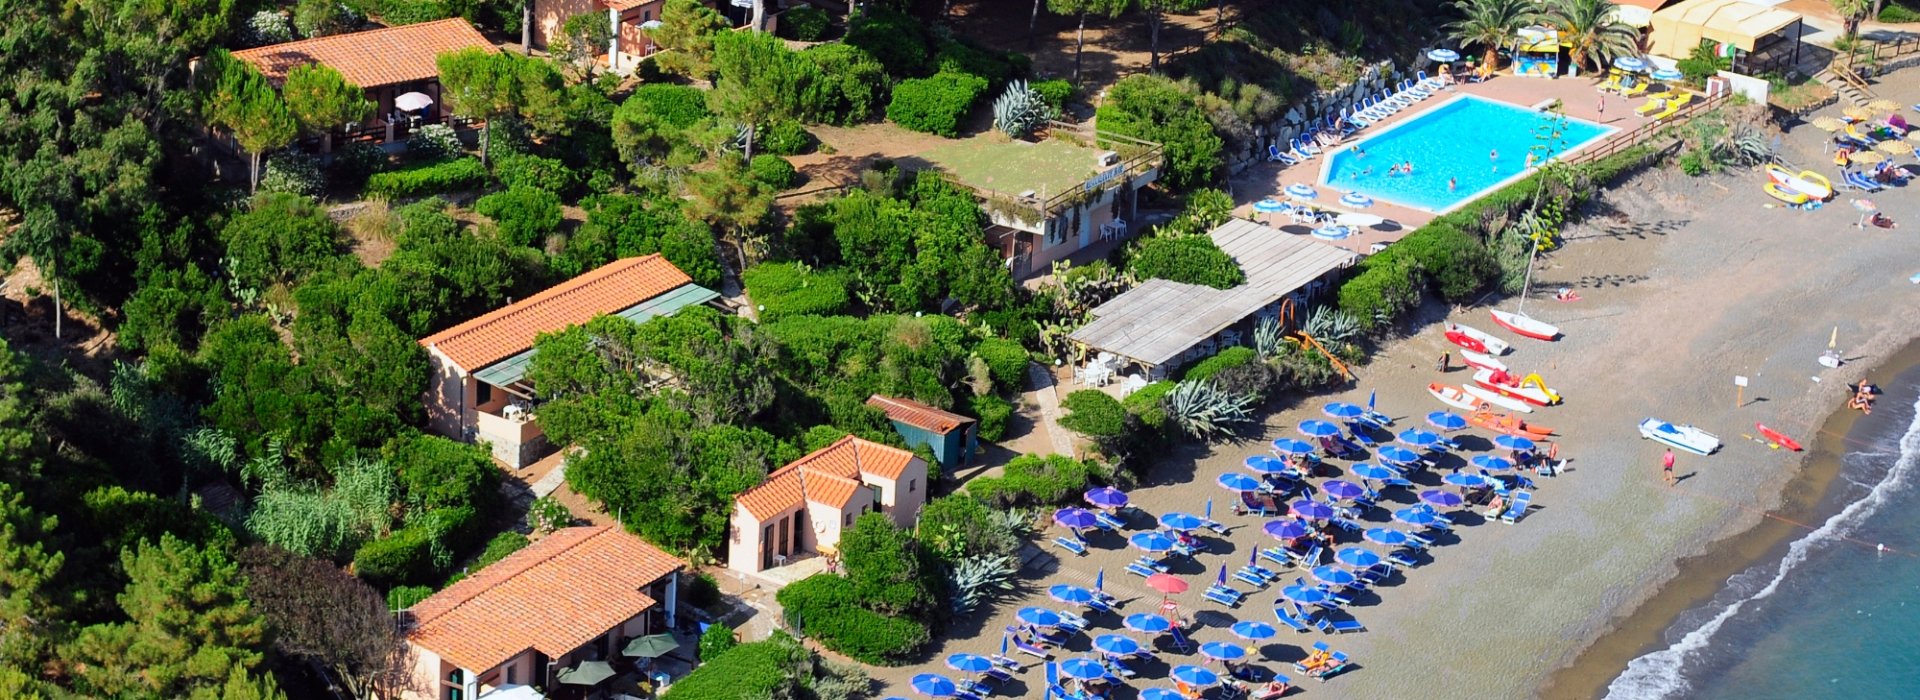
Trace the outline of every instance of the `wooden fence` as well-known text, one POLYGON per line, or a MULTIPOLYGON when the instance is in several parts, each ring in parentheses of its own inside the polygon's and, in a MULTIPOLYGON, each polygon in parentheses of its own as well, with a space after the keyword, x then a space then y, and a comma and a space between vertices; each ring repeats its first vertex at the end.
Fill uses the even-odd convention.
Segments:
POLYGON ((1597 161, 1647 142, 1666 129, 1685 122, 1694 117, 1723 105, 1730 99, 1731 93, 1720 94, 1691 102, 1673 115, 1661 120, 1644 124, 1632 130, 1615 134, 1604 141, 1570 156, 1568 162, 1575 164, 1597 161))
POLYGON ((1862 64, 1870 67, 1883 61, 1920 52, 1920 38, 1903 37, 1895 41, 1873 42, 1863 42, 1852 50, 1835 56, 1832 65, 1836 72, 1843 70, 1854 70, 1862 64))

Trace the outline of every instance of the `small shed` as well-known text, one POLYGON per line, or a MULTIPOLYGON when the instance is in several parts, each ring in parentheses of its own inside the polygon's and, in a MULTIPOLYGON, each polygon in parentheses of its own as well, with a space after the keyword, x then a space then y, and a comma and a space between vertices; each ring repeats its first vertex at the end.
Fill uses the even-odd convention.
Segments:
POLYGON ((874 394, 865 403, 884 412, 910 448, 927 445, 933 453, 943 472, 968 464, 978 448, 976 420, 911 400, 874 394))

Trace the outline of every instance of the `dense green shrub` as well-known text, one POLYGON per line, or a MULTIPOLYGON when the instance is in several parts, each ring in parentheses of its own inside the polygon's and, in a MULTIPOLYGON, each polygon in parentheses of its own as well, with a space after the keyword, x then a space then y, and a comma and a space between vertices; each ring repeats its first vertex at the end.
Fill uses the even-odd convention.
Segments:
POLYGON ((702 657, 702 663, 689 674, 673 683, 661 696, 662 700, 747 700, 772 697, 808 697, 801 693, 806 678, 796 677, 795 669, 811 665, 811 653, 796 640, 777 629, 769 639, 738 645, 714 657, 702 657))
POLYGON ((1065 106, 1074 97, 1076 90, 1072 83, 1064 79, 1051 79, 1038 81, 1030 81, 1028 85, 1030 89, 1040 94, 1044 101, 1053 108, 1056 113, 1064 113, 1065 106))
POLYGON ((381 0, 379 16, 382 21, 389 26, 397 26, 420 23, 450 18, 458 14, 447 0, 381 0))
POLYGON ((1413 258, 1432 279, 1443 299, 1451 303, 1467 302, 1500 277, 1500 266, 1486 247, 1473 237, 1447 224, 1429 225, 1419 229, 1394 245, 1413 258))
POLYGON ((402 500, 415 511, 467 506, 472 506, 489 513, 497 503, 500 476, 486 447, 418 432, 410 432, 393 439, 382 447, 382 455, 398 474, 402 500))
POLYGON ((263 290, 275 284, 297 282, 339 254, 340 228, 309 198, 289 193, 266 193, 255 197, 245 212, 232 216, 218 234, 225 246, 226 264, 234 280, 248 287, 263 290))
POLYGON ((495 177, 506 187, 526 187, 564 195, 572 191, 580 182, 576 172, 557 159, 524 154, 514 154, 494 159, 493 165, 495 177))
POLYGON ((885 106, 892 81, 881 63, 859 47, 841 43, 813 46, 799 54, 816 66, 815 76, 801 97, 799 115, 808 122, 847 125, 868 121, 885 106))
POLYGON ((933 71, 930 50, 931 43, 926 24, 912 16, 895 10, 875 8, 864 11, 851 21, 843 41, 847 45, 859 48, 879 61, 888 74, 896 78, 907 78, 927 75, 933 71))
POLYGON ((470 566, 470 570, 476 572, 489 566, 526 547, 530 542, 527 536, 517 532, 508 531, 500 533, 490 540, 480 555, 470 566))
POLYGON ((798 120, 787 119, 770 122, 762 125, 757 134, 755 143, 757 151, 767 154, 782 155, 797 155, 807 152, 814 144, 813 137, 798 120))
POLYGON ((896 85, 887 112, 888 118, 904 128, 915 131, 937 134, 951 138, 956 136, 959 124, 988 86, 988 79, 967 74, 948 72, 942 72, 928 78, 905 80, 896 85))
POLYGON ((1121 80, 1111 88, 1097 111, 1097 125, 1103 130, 1163 144, 1166 162, 1160 183, 1173 191, 1184 191, 1213 182, 1218 178, 1222 163, 1223 142, 1215 132, 1206 111, 1197 106, 1194 96, 1179 84, 1158 75, 1133 75, 1121 80))
POLYGON ((563 218, 560 199, 554 192, 523 186, 517 186, 481 197, 474 204, 475 211, 494 220, 502 237, 511 244, 521 246, 540 247, 547 236, 558 230, 563 218))
POLYGON ((384 170, 391 164, 391 155, 375 144, 356 141, 336 149, 330 170, 334 182, 337 186, 355 188, 363 186, 370 175, 384 170))
POLYGON ((326 182, 317 157, 295 150, 278 152, 269 157, 257 189, 262 192, 283 192, 318 198, 325 192, 326 182))
POLYGON ((1419 294, 1416 263, 1409 258, 1398 256, 1383 258, 1375 257, 1362 262, 1362 272, 1340 286, 1338 297, 1340 309, 1352 315, 1364 328, 1377 329, 1393 322, 1418 302, 1419 294))
POLYGON ((776 596, 788 615, 788 622, 829 648, 870 664, 902 663, 931 639, 924 622, 908 615, 928 615, 937 596, 935 586, 944 585, 937 563, 925 556, 918 543, 881 514, 868 513, 843 533, 840 547, 848 575, 818 574, 786 586, 776 596))
POLYGON ((749 296, 759 309, 759 317, 764 322, 773 322, 790 316, 836 314, 845 309, 849 303, 848 282, 844 275, 836 271, 811 269, 800 263, 786 262, 768 262, 748 269, 742 276, 749 296))
POLYGON ((996 386, 1002 391, 1015 392, 1021 391, 1025 386, 1030 356, 1026 349, 1015 341, 1002 338, 985 338, 975 346, 975 353, 985 361, 996 386))
POLYGON ((828 648, 865 663, 876 665, 895 665, 907 662, 931 639, 931 633, 924 623, 910 618, 887 616, 857 605, 848 605, 826 609, 804 619, 804 632, 828 648))
POLYGON ((1161 399, 1177 385, 1171 381, 1155 381, 1129 394, 1122 401, 1122 405, 1128 413, 1145 425, 1157 431, 1165 430, 1167 426, 1167 415, 1161 399))
POLYGON ((715 623, 710 626, 701 635, 698 642, 698 661, 709 661, 720 658, 723 654, 739 645, 733 629, 725 624, 715 623))
POLYGON ((1256 354, 1252 348, 1241 346, 1233 346, 1223 349, 1214 355, 1195 364, 1186 371, 1183 379, 1187 381, 1202 381, 1211 379, 1223 371, 1256 361, 1256 354))
POLYGON ((408 527, 396 530, 387 536, 365 543, 354 555, 355 574, 377 586, 393 586, 420 583, 432 578, 431 535, 423 528, 408 527))
POLYGON ((798 172, 789 161, 779 155, 769 154, 761 154, 753 157, 749 169, 755 178, 773 188, 784 190, 797 184, 798 172))
POLYGON ((1119 401, 1110 395, 1096 389, 1083 389, 1069 393, 1060 405, 1071 413, 1060 418, 1059 424, 1089 437, 1111 437, 1121 435, 1125 430, 1125 420, 1126 414, 1119 401))
POLYGON ((387 598, 389 609, 397 611, 407 608, 430 596, 435 592, 433 588, 428 586, 399 586, 390 589, 387 598))
POLYGON ((1234 287, 1246 281, 1244 273, 1233 259, 1223 251, 1206 235, 1160 235, 1142 239, 1130 252, 1128 258, 1128 270, 1141 279, 1156 278, 1223 289, 1234 287))
POLYGON ((427 124, 411 131, 407 139, 407 149, 406 154, 409 160, 416 162, 434 162, 454 158, 464 153, 464 145, 453 128, 444 124, 427 124))
POLYGON ((999 54, 956 40, 949 39, 940 42, 935 58, 937 72, 955 72, 981 77, 989 80, 988 91, 998 91, 1011 79, 1024 77, 1026 61, 1021 61, 1019 66, 1008 57, 1019 54, 999 54))
POLYGON ((1006 400, 994 395, 989 394, 974 397, 971 402, 972 409, 978 420, 976 436, 982 441, 995 442, 1003 438, 1014 407, 1006 400))
POLYGON ((824 11, 809 5, 803 5, 788 10, 779 17, 778 34, 784 38, 807 42, 815 42, 824 39, 830 27, 831 20, 828 14, 824 11))
POLYGON ((415 197, 432 194, 479 189, 489 180, 486 170, 476 158, 461 158, 449 161, 421 164, 386 172, 376 173, 368 178, 365 193, 370 198, 390 199, 415 197))
POLYGON ((1906 7, 1898 2, 1888 2, 1883 5, 1878 18, 1878 22, 1893 24, 1915 23, 1920 21, 1920 9, 1906 7))
POLYGON ((621 108, 654 116, 667 125, 679 129, 690 127, 700 120, 713 116, 707 105, 704 91, 690 86, 670 84, 655 83, 643 85, 635 89, 630 97, 621 103, 621 108))
POLYGON ((1001 477, 978 477, 967 484, 967 492, 992 507, 1000 509, 1033 505, 1053 505, 1075 501, 1088 488, 1095 473, 1091 464, 1062 455, 1055 454, 1043 457, 1035 455, 1022 455, 1013 459, 1005 467, 1001 477))

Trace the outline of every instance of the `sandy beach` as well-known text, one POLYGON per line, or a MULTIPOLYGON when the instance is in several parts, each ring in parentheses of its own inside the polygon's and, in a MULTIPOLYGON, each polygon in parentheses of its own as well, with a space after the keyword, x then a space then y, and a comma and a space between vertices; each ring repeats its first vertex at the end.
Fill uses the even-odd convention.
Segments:
MULTIPOLYGON (((1842 400, 1846 385, 1920 335, 1920 316, 1907 312, 1918 289, 1906 279, 1920 269, 1920 242, 1910 230, 1858 230, 1848 194, 1814 212, 1769 207, 1757 170, 1695 178, 1664 168, 1619 183, 1569 231, 1569 246, 1540 260, 1527 313, 1560 326, 1566 337, 1555 344, 1516 338, 1505 363, 1522 372, 1539 372, 1567 401, 1536 412, 1530 419, 1559 430, 1560 455, 1572 459, 1564 475, 1539 480, 1534 512, 1518 524, 1471 524, 1433 552, 1432 562, 1407 570, 1350 609, 1368 631, 1328 640, 1357 659, 1358 667, 1325 684, 1308 683, 1304 697, 1528 697, 1548 693, 1554 697, 1591 697, 1664 623, 1618 645, 1614 657, 1563 677, 1553 677, 1679 573, 1678 563, 1755 526, 1802 473, 1803 457, 1744 439, 1757 420, 1811 444, 1842 400), (1678 487, 1661 484, 1658 445, 1639 438, 1634 426, 1647 415, 1695 424, 1724 438, 1726 446, 1713 457, 1680 456, 1678 487), (1847 366, 1827 371, 1814 362, 1836 326, 1847 366), (1559 287, 1573 287, 1584 299, 1568 304, 1550 299, 1559 287), (1751 379, 1738 408, 1734 376, 1751 379)), ((1176 572, 1204 582, 1222 562, 1243 563, 1250 548, 1269 545, 1257 518, 1225 514, 1229 493, 1212 484, 1216 475, 1233 469, 1331 400, 1362 401, 1376 389, 1382 410, 1409 425, 1442 406, 1424 391, 1428 381, 1468 382, 1464 370, 1438 376, 1433 361, 1451 346, 1440 336, 1441 316, 1493 331, 1484 306, 1455 309, 1434 308, 1410 336, 1386 344, 1345 393, 1298 398, 1270 415, 1262 432, 1242 442, 1190 448, 1161 458, 1134 502, 1149 513, 1200 509, 1205 498, 1216 499, 1216 518, 1235 527, 1204 556, 1176 572)), ((1128 601, 1126 613, 1156 608, 1160 597, 1120 570, 1136 554, 1108 536, 1086 557, 1037 560, 1026 574, 1026 593, 998 604, 993 615, 952 631, 926 663, 877 673, 897 693, 913 673, 940 669, 946 653, 996 651, 1000 629, 1025 605, 1049 605, 1044 587, 1061 582, 1088 584, 1103 567, 1108 588, 1128 601)), ((1198 616, 1197 642, 1230 638, 1224 627, 1236 619, 1270 620, 1274 590, 1255 592, 1235 611, 1201 600, 1198 586, 1176 600, 1198 616)), ((1822 162, 1821 132, 1803 127, 1786 136, 1788 159, 1811 167, 1822 162)), ((1318 634, 1284 635, 1261 649, 1274 669, 1302 656, 1318 634)), ((1911 188, 1874 196, 1895 218, 1920 227, 1911 188)), ((1038 697, 1038 673, 1030 670, 1010 694, 1038 697)), ((1118 628, 1117 619, 1094 619, 1096 629, 1118 628)), ((1086 649, 1084 636, 1069 646, 1069 654, 1086 649)))

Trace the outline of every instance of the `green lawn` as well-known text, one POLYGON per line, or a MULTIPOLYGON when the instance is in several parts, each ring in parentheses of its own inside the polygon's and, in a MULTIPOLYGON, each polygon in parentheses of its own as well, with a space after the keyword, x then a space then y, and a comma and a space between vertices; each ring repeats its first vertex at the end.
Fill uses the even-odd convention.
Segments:
POLYGON ((966 183, 976 187, 1014 194, 1029 190, 1052 196, 1070 188, 1075 188, 1097 172, 1096 159, 1100 151, 1053 139, 1044 140, 1037 143, 1000 141, 989 137, 977 137, 952 143, 919 154, 966 183))

